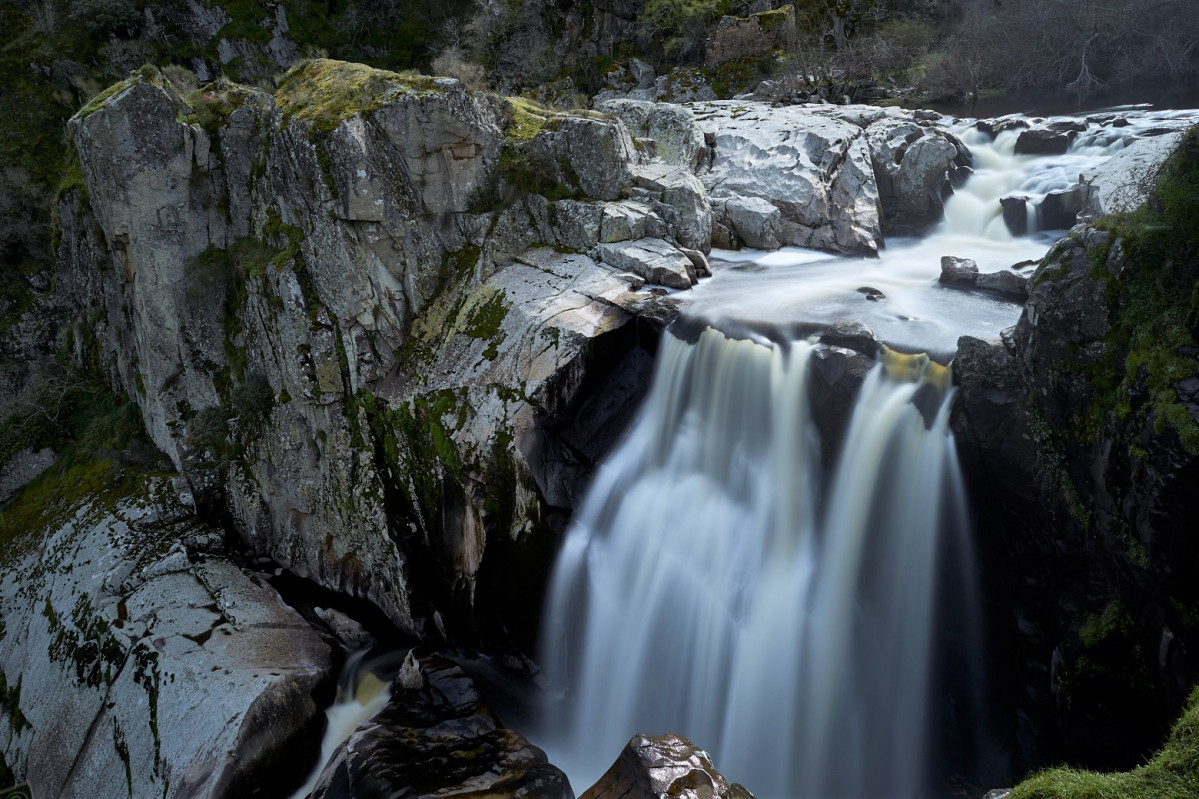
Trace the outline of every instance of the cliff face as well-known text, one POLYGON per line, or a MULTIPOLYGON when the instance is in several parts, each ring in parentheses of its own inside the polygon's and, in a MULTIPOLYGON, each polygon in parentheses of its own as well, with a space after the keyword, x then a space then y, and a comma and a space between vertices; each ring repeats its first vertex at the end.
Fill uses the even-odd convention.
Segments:
MULTIPOLYGON (((1153 180, 1141 180, 1141 210, 1076 228, 1050 251, 1031 280, 1030 295, 1019 323, 1000 340, 962 339, 955 368, 962 387, 954 425, 977 502, 1008 650, 1014 658, 1000 667, 1016 674, 1017 726, 1026 767, 1062 759, 1103 768, 1134 765, 1154 746, 1185 698, 1195 670, 1197 545, 1191 532, 1199 505, 1193 489, 1199 476, 1199 411, 1194 392, 1199 376, 1195 296, 1197 253, 1194 243, 1195 134, 1190 133, 1147 198, 1153 180)), ((1108 183, 1123 166, 1114 158, 1108 183)))
POLYGON ((68 125, 82 177, 59 197, 58 288, 75 315, 71 341, 77 359, 94 365, 140 406, 151 436, 214 511, 228 514, 248 547, 323 585, 372 600, 403 630, 422 635, 531 637, 552 548, 591 466, 624 428, 647 381, 657 330, 674 315, 678 300, 646 290, 646 281, 685 291, 705 273, 714 230, 761 238, 773 219, 781 234, 762 246, 798 241, 869 252, 881 238, 877 162, 919 172, 910 193, 921 203, 964 155, 946 132, 903 113, 850 107, 830 116, 791 114, 794 131, 752 130, 722 108, 626 102, 607 112, 564 113, 469 90, 454 80, 399 75, 341 62, 313 60, 290 72, 275 95, 220 82, 185 97, 151 71, 104 92, 68 125), (745 147, 762 149, 768 165, 788 166, 793 185, 731 189, 745 147), (948 143, 938 163, 892 158, 886 142, 904 136, 948 143), (807 195, 832 204, 833 225, 817 235, 799 206, 807 195), (851 140, 852 156, 821 160, 797 153, 851 140), (718 222, 704 182, 722 186, 718 222))
MULTIPOLYGON (((471 636, 484 551, 511 543, 533 553, 532 574, 545 566, 554 507, 569 507, 573 460, 584 470, 602 442, 569 442, 544 422, 579 404, 582 379, 601 380, 605 368, 641 351, 633 314, 657 308, 658 300, 587 258, 543 249, 516 264, 511 258, 571 227, 568 213, 551 225, 545 202, 515 202, 473 214, 498 189, 487 180, 514 157, 519 133, 556 152, 548 119, 525 120, 503 99, 469 92, 454 80, 412 79, 338 62, 312 62, 289 77, 275 97, 234 85, 220 86, 188 103, 160 81, 136 78, 119 85, 70 123, 84 182, 62 196, 58 283, 79 310, 72 341, 79 358, 95 363, 140 406, 152 439, 207 497, 223 501, 249 546, 330 587, 372 599, 403 629, 420 634, 434 617, 471 636)), ((590 175, 628 174, 619 150, 604 149, 604 137, 629 139, 616 121, 591 119, 596 146, 550 161, 581 187, 590 175)), ((517 592, 533 610, 535 575, 498 574, 488 590, 517 592)), ((620 399, 597 414, 597 430, 625 411, 620 399)))

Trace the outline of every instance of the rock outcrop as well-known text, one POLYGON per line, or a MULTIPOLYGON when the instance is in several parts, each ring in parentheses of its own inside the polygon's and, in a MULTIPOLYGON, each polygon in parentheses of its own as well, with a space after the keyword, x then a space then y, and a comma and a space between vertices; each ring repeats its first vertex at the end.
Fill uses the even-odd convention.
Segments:
POLYGON ((798 106, 774 108, 751 101, 695 103, 689 106, 711 144, 710 164, 699 173, 717 214, 716 238, 724 246, 741 242, 766 248, 785 244, 861 254, 876 253, 885 233, 921 230, 941 218, 942 201, 971 159, 968 150, 953 134, 918 113, 864 106, 798 106), (775 206, 779 215, 773 215, 762 202, 775 206))
POLYGON ((314 761, 323 718, 318 706, 331 687, 329 646, 259 575, 243 570, 219 554, 223 533, 196 521, 191 508, 181 502, 168 477, 121 475, 102 462, 73 469, 61 484, 41 487, 58 495, 50 499, 24 496, 5 509, 11 520, 37 518, 37 524, 6 544, 0 571, 2 704, 10 722, 0 740, 0 760, 38 796, 86 797, 111 796, 218 797, 248 794, 298 783, 297 762, 314 761))
POLYGON ((314 799, 386 799, 393 796, 436 797, 451 795, 483 795, 497 799, 525 797, 544 799, 574 799, 566 774, 549 764, 544 753, 515 732, 504 728, 482 702, 471 679, 455 664, 437 655, 416 656, 411 652, 392 685, 392 695, 384 707, 354 731, 335 753, 318 778, 310 796, 314 799))
POLYGON ((213 84, 191 105, 157 78, 136 76, 106 92, 69 123, 85 184, 62 195, 58 287, 76 310, 73 348, 139 404, 153 440, 189 478, 201 500, 225 508, 248 547, 325 586, 372 600, 403 630, 421 635, 529 637, 554 534, 569 513, 576 484, 605 449, 639 397, 658 327, 673 315, 673 304, 640 289, 644 280, 675 280, 657 270, 636 277, 588 258, 602 240, 650 243, 690 281, 691 249, 707 249, 711 215, 695 177, 637 155, 621 119, 601 114, 566 115, 468 90, 456 80, 408 77, 338 62, 314 60, 289 73, 274 96, 230 84, 213 84), (579 417, 593 388, 619 372, 617 399, 579 417))
MULTIPOLYGON (((1195 281, 1193 233, 1178 227, 1178 194, 1156 200, 1161 219, 1135 231, 1106 222, 1075 228, 1048 253, 1030 280, 1030 294, 1019 323, 999 340, 961 339, 954 371, 960 387, 953 424, 981 523, 985 562, 1004 565, 993 571, 995 608, 1003 608, 1004 632, 1016 674, 1011 696, 1023 768, 1063 759, 1108 768, 1134 765, 1160 741, 1161 732, 1183 701, 1194 674, 1196 557, 1196 542, 1186 532, 1198 510, 1193 487, 1199 476, 1199 409, 1188 387, 1199 382, 1195 322, 1187 300, 1195 281)), ((1194 151, 1186 151, 1168 168, 1172 175, 1194 174, 1194 151)))

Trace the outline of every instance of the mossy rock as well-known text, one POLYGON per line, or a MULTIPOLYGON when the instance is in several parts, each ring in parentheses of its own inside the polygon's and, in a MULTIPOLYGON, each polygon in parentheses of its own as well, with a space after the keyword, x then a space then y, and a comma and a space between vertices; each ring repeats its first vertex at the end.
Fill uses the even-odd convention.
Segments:
POLYGON ((418 75, 404 75, 363 65, 327 59, 314 59, 301 62, 286 74, 275 93, 276 103, 285 121, 294 120, 309 121, 320 130, 331 131, 350 117, 367 113, 405 96, 422 96, 444 89, 455 81, 418 75))

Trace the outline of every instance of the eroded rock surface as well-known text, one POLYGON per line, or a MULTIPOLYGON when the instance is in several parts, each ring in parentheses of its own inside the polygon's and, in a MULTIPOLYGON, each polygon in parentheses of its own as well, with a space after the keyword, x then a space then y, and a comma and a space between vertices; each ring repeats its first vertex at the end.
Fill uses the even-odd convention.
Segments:
POLYGON ((314 756, 322 720, 317 697, 329 683, 330 649, 315 632, 262 578, 209 551, 223 539, 219 531, 196 522, 190 508, 180 504, 167 477, 121 477, 100 463, 84 473, 83 498, 59 503, 53 513, 7 548, 0 587, 3 618, 0 669, 7 687, 2 702, 12 723, 0 739, 0 750, 16 777, 31 784, 34 796, 88 797, 105 796, 225 797, 297 781, 295 763, 314 756))

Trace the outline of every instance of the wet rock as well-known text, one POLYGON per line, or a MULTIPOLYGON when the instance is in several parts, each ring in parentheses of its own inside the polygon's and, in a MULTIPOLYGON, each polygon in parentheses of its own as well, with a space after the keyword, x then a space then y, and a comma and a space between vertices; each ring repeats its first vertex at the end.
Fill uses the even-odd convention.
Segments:
POLYGON ((318 778, 310 799, 389 799, 396 796, 429 797, 473 795, 503 798, 574 799, 566 775, 549 763, 544 753, 513 730, 505 729, 481 701, 472 681, 457 665, 435 654, 417 658, 410 655, 392 686, 393 693, 386 706, 356 729, 350 738, 339 747, 318 778))
POLYGON ((724 214, 732 230, 746 246, 758 249, 772 250, 779 248, 782 223, 782 213, 767 200, 757 197, 732 197, 723 203, 724 214))
POLYGON ((1160 165, 1178 148, 1184 134, 1175 131, 1150 139, 1136 140, 1097 167, 1085 171, 1080 178, 1080 221, 1091 221, 1105 214, 1117 213, 1132 210, 1144 202, 1152 190, 1154 178, 1160 165))
POLYGON ((1000 198, 1003 219, 1008 230, 1013 236, 1022 236, 1028 233, 1028 198, 1020 195, 1011 195, 1000 198))
POLYGON ((372 644, 374 639, 359 622, 353 619, 346 614, 334 608, 322 608, 318 607, 313 610, 319 618, 323 621, 341 644, 351 650, 363 649, 372 644))
POLYGON ((1058 155, 1066 153, 1077 134, 1075 131, 1058 131, 1043 127, 1041 128, 1030 128, 1021 132, 1016 142, 1014 152, 1018 155, 1058 155))
POLYGON ((864 287, 866 286, 856 289, 857 292, 863 294, 867 300, 876 302, 881 301, 886 299, 886 295, 882 291, 872 287, 864 287))
POLYGON ((829 326, 821 336, 821 342, 828 345, 850 349, 873 357, 877 352, 879 344, 872 330, 863 323, 854 321, 839 321, 829 326))
POLYGON ((632 738, 613 765, 596 784, 582 794, 579 799, 753 799, 753 795, 742 785, 729 782, 714 768, 708 754, 684 738, 670 734, 661 736, 637 735, 632 738))
POLYGON ((699 125, 715 141, 711 166, 699 175, 714 205, 735 198, 757 198, 774 206, 780 213, 779 243, 854 253, 875 254, 881 239, 878 193, 867 141, 860 126, 828 115, 808 113, 797 107, 775 108, 753 101, 718 101, 691 106, 699 125))
POLYGON ((0 567, 0 600, 4 608, 0 667, 10 691, 5 700, 8 717, 16 720, 0 749, 18 779, 28 781, 35 796, 115 796, 224 797, 299 786, 298 765, 315 758, 322 715, 319 708, 330 679, 330 650, 318 634, 258 575, 247 572, 213 552, 188 552, 180 540, 224 539, 222 533, 201 523, 178 500, 169 479, 126 474, 119 487, 103 482, 86 496, 60 495, 62 511, 46 529, 36 529, 7 544, 0 567))
POLYGON ((980 273, 976 263, 971 259, 942 256, 939 283, 950 288, 982 291, 1010 301, 1022 302, 1028 297, 1027 278, 1007 270, 989 273, 980 273))
POLYGON ((976 129, 982 132, 989 134, 993 138, 1003 131, 1028 128, 1029 124, 1027 120, 1021 117, 1002 117, 995 119, 988 119, 978 120, 975 124, 976 129))
POLYGON ((867 134, 884 217, 884 232, 920 230, 939 220, 943 212, 942 200, 951 192, 951 175, 960 167, 967 167, 971 162, 969 151, 953 134, 941 128, 907 119, 885 116, 867 126, 867 134))
POLYGON ((1039 228, 1043 230, 1068 229, 1076 223, 1078 214, 1082 207, 1082 194, 1078 187, 1048 192, 1037 208, 1039 228))

